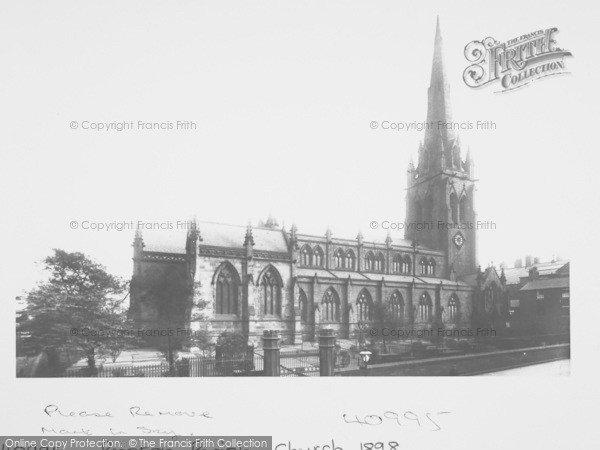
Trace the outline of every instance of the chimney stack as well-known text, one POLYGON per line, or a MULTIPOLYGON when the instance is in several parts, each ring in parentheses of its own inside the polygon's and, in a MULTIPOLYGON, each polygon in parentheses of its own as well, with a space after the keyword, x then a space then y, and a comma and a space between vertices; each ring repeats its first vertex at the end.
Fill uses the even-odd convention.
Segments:
POLYGON ((529 270, 529 280, 534 280, 539 278, 539 273, 537 267, 534 267, 529 270))

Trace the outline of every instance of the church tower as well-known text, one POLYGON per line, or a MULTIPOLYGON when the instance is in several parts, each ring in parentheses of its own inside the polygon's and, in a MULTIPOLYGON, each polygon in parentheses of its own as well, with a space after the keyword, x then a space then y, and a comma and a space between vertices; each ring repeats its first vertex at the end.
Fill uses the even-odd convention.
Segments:
POLYGON ((411 158, 407 173, 407 210, 405 239, 416 240, 418 244, 446 253, 448 273, 439 275, 452 278, 458 277, 476 272, 477 263, 476 252, 476 213, 474 207, 475 180, 473 163, 468 151, 465 160, 462 159, 460 141, 454 130, 450 108, 449 88, 443 62, 441 32, 438 18, 434 47, 433 61, 430 85, 428 92, 428 108, 424 142, 420 143, 418 151, 418 163, 416 168, 411 158))

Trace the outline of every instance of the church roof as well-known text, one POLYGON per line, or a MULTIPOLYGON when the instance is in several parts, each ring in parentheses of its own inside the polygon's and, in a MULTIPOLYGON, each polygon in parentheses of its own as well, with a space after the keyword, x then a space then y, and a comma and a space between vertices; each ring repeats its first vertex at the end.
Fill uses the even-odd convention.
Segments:
MULTIPOLYGON (((206 247, 235 248, 243 248, 247 227, 243 226, 211 222, 197 222, 197 226, 201 239, 198 245, 206 247)), ((143 230, 142 235, 144 246, 144 251, 149 252, 180 254, 186 254, 186 242, 187 232, 185 228, 170 230, 143 230)), ((252 233, 254 244, 253 249, 260 251, 268 251, 285 253, 289 251, 284 230, 280 228, 257 227, 253 226, 252 233)), ((401 251, 412 251, 412 241, 404 239, 393 238, 391 242, 392 248, 401 251)), ((385 241, 371 240, 364 240, 363 244, 366 249, 376 249, 385 250, 386 246, 385 241)), ((302 234, 298 234, 300 242, 325 243, 325 237, 302 234)), ((357 246, 356 239, 333 238, 331 242, 335 245, 357 246)), ((443 253, 418 244, 417 249, 420 253, 437 254, 443 255, 443 253)))
POLYGON ((443 287, 454 287, 458 286, 465 287, 469 287, 470 285, 462 280, 458 280, 454 281, 446 279, 440 278, 424 277, 420 277, 416 276, 415 279, 419 282, 435 285, 440 285, 441 283, 443 287))
MULTIPOLYGON (((218 223, 202 222, 198 222, 198 228, 202 240, 199 244, 202 246, 208 246, 234 248, 243 248, 247 226, 228 225, 218 223)), ((274 228, 252 227, 252 234, 254 242, 253 249, 264 251, 287 252, 288 248, 283 231, 280 229, 274 228)))
POLYGON ((381 281, 382 277, 386 282, 393 282, 412 283, 413 279, 417 282, 419 281, 416 277, 405 275, 388 274, 380 273, 364 273, 363 275, 368 279, 372 281, 381 281))
POLYGON ((461 281, 453 281, 445 279, 432 277, 423 277, 408 275, 362 272, 357 272, 334 270, 330 270, 314 268, 298 268, 297 275, 301 277, 312 277, 316 275, 319 278, 333 278, 346 281, 349 277, 353 281, 357 281, 361 282, 368 281, 380 282, 383 278, 385 282, 406 283, 412 283, 414 281, 418 284, 440 285, 440 283, 445 287, 464 287, 469 285, 461 281))
MULTIPOLYGON (((233 225, 209 222, 196 222, 202 241, 198 244, 205 246, 231 248, 243 248, 246 231, 246 226, 233 225)), ((143 232, 144 251, 152 252, 186 254, 187 229, 178 230, 155 230, 143 232)), ((288 248, 282 229, 253 227, 252 231, 254 242, 254 249, 264 251, 287 252, 288 248)))

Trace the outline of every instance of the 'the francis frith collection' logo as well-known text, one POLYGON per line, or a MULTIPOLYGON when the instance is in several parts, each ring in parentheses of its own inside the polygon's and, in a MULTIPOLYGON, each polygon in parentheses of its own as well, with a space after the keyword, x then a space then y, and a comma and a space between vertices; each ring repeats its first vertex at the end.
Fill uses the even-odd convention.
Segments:
POLYGON ((463 74, 463 78, 466 84, 473 88, 484 86, 498 81, 503 89, 496 92, 504 92, 525 86, 536 80, 547 77, 566 73, 564 58, 573 54, 555 45, 554 34, 558 31, 557 27, 547 29, 541 29, 501 43, 492 37, 488 37, 480 41, 473 41, 466 45, 464 52, 466 59, 473 64, 466 68, 463 74))

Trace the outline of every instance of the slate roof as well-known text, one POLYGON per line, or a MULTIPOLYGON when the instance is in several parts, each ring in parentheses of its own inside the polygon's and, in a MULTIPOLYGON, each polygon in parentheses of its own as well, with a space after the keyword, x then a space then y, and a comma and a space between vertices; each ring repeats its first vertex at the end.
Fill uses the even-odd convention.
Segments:
POLYGON ((530 268, 537 267, 540 277, 549 276, 554 274, 569 262, 565 260, 559 260, 561 261, 537 263, 527 267, 513 268, 504 268, 505 275, 507 284, 519 284, 522 277, 528 277, 530 268))
POLYGON ((555 261, 554 263, 548 262, 550 263, 544 263, 534 264, 534 267, 538 267, 538 272, 540 276, 545 276, 554 274, 566 264, 569 263, 566 261, 555 261))
POLYGON ((316 274, 320 278, 334 278, 342 280, 350 279, 354 281, 372 281, 379 282, 382 278, 387 282, 410 283, 414 280, 417 283, 423 283, 431 285, 439 285, 441 281, 443 287, 457 287, 455 286, 466 287, 470 285, 462 281, 453 281, 445 279, 432 277, 424 277, 394 274, 359 272, 344 271, 320 269, 316 268, 298 268, 297 275, 303 277, 312 277, 316 274))
MULTIPOLYGON (((198 243, 202 246, 233 248, 243 248, 246 231, 246 226, 231 225, 209 222, 198 222, 197 224, 202 241, 198 243)), ((186 254, 186 244, 187 230, 181 229, 179 230, 161 230, 143 231, 144 251, 153 252, 186 254)), ((259 251, 288 252, 287 244, 282 230, 269 228, 253 227, 252 232, 255 245, 254 249, 259 251)))
POLYGON ((333 278, 341 280, 345 280, 349 277, 355 281, 366 281, 371 279, 364 275, 366 274, 359 272, 331 270, 311 268, 299 268, 296 272, 298 276, 308 277, 312 277, 316 274, 320 278, 333 278))
MULTIPOLYGON (((234 248, 243 248, 246 231, 246 226, 228 225, 216 223, 199 222, 198 227, 202 240, 199 244, 202 246, 208 246, 234 248)), ((252 232, 255 250, 282 252, 288 252, 288 247, 282 230, 273 228, 252 227, 252 232)))
POLYGON ((441 281, 442 286, 454 287, 458 286, 465 287, 470 287, 469 284, 461 280, 453 281, 447 279, 430 277, 423 277, 415 276, 416 281, 419 282, 435 285, 439 285, 441 281))
POLYGON ((569 288, 569 277, 558 277, 556 278, 549 278, 539 279, 533 280, 524 285, 520 290, 521 291, 546 290, 544 289, 558 289, 569 288))
MULTIPOLYGON (((246 231, 246 226, 234 225, 211 222, 196 222, 202 239, 199 245, 209 247, 236 248, 243 248, 246 231)), ((171 230, 141 230, 146 252, 185 254, 187 230, 184 228, 171 230)), ((270 228, 253 226, 252 231, 254 242, 254 249, 259 251, 288 252, 288 248, 284 231, 279 228, 270 228)), ((403 251, 412 250, 411 241, 402 239, 392 239, 392 246, 403 251)), ((314 236, 303 234, 298 234, 299 241, 324 242, 324 236, 314 236)), ((357 239, 345 239, 333 238, 333 244, 357 246, 357 239)), ((385 242, 381 241, 365 240, 364 244, 367 249, 370 245, 385 248, 385 242)), ((444 254, 420 245, 416 250, 435 254, 444 254)))
POLYGON ((384 278, 386 282, 390 281, 408 283, 412 282, 414 277, 417 282, 416 277, 405 275, 387 274, 379 273, 362 273, 366 278, 373 281, 381 281, 382 278, 384 278))

